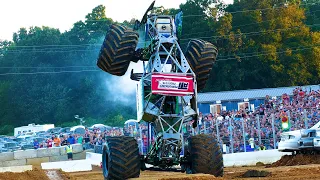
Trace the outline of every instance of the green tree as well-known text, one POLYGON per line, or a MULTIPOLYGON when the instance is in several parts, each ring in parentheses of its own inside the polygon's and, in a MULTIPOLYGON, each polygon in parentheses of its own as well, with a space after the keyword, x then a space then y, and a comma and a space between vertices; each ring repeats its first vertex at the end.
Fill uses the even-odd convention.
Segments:
POLYGON ((99 5, 93 9, 91 13, 87 14, 84 22, 80 21, 74 24, 73 28, 68 32, 65 34, 70 37, 70 41, 74 44, 81 44, 96 43, 100 43, 109 29, 109 26, 114 22, 111 18, 107 18, 105 14, 105 8, 103 5, 99 5))
MULTIPOLYGON (((306 0, 303 2, 307 5, 305 5, 306 11, 305 10, 306 16, 306 24, 320 24, 320 13, 319 8, 320 10, 320 4, 318 0, 306 0)), ((314 31, 320 31, 320 26, 313 26, 311 29, 314 31)))
POLYGON ((0 47, 1 57, 0 66, 13 67, 8 69, 0 69, 0 74, 10 73, 19 73, 14 75, 0 76, 0 101, 2 104, 0 111, 0 125, 9 124, 0 129, 0 134, 9 132, 14 127, 31 123, 53 123, 57 125, 71 126, 79 123, 73 118, 76 113, 88 119, 96 119, 92 122, 99 123, 103 123, 106 119, 113 119, 121 114, 123 118, 114 122, 113 124, 121 124, 120 120, 124 122, 126 117, 134 115, 135 113, 133 107, 127 107, 111 100, 106 83, 105 82, 111 77, 105 73, 101 72, 65 73, 49 74, 38 74, 38 72, 97 70, 97 68, 82 67, 72 68, 69 66, 96 66, 96 62, 100 46, 94 44, 102 44, 106 32, 113 21, 105 16, 105 7, 101 6, 97 6, 92 12, 87 15, 84 22, 80 21, 75 23, 73 29, 62 34, 58 29, 46 27, 42 27, 20 28, 13 36, 13 42, 1 42, 0 47), (1 82, 11 82, 10 86, 6 84, 2 86, 1 82), (32 73, 27 75, 18 74, 20 73, 32 73), (20 68, 22 67, 32 67, 30 68, 20 68))
POLYGON ((301 1, 293 1, 286 3, 279 1, 278 3, 267 0, 260 0, 258 1, 236 1, 226 9, 227 13, 216 22, 210 22, 211 29, 215 29, 212 42, 216 42, 219 52, 219 60, 215 66, 206 89, 206 91, 214 91, 244 89, 286 86, 309 84, 314 84, 318 83, 318 75, 316 62, 318 57, 310 59, 316 52, 318 43, 312 40, 312 32, 305 23, 305 11, 304 7, 299 5, 301 1), (264 9, 262 10, 253 10, 255 9, 264 9))

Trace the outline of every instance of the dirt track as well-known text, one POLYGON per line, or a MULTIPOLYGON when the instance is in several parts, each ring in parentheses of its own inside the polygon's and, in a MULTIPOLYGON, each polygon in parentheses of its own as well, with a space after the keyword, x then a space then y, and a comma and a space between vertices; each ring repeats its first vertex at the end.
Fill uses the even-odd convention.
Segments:
MULTIPOLYGON (((318 179, 320 179, 320 165, 303 165, 301 166, 286 166, 267 168, 263 166, 259 167, 245 167, 229 168, 225 168, 225 174, 223 178, 215 178, 214 176, 206 175, 187 175, 182 173, 176 172, 168 172, 146 171, 142 172, 139 179, 144 180, 158 180, 162 179, 171 180, 209 180, 213 179, 216 180, 241 179, 245 180, 250 179, 281 180, 288 180, 286 179, 295 180, 318 179), (243 178, 242 176, 247 170, 251 170, 253 169, 261 171, 261 170, 270 172, 272 174, 268 177, 252 178, 243 178)), ((80 173, 69 173, 65 174, 71 179, 78 180, 103 180, 102 173, 101 171, 96 169, 96 170, 92 172, 80 173)))
POLYGON ((8 172, 4 173, 0 173, 0 180, 49 180, 49 179, 44 171, 37 168, 32 171, 28 171, 23 173, 14 173, 8 172))
MULTIPOLYGON (((188 175, 178 172, 149 171, 143 171, 138 179, 143 180, 161 180, 159 179, 168 180, 218 180, 241 179, 245 180, 250 179, 278 180, 293 180, 320 179, 320 164, 316 164, 320 162, 320 157, 314 157, 296 155, 293 159, 286 156, 282 157, 282 159, 275 163, 271 165, 266 166, 244 167, 224 168, 225 173, 223 178, 217 178, 213 176, 204 174, 188 175), (242 176, 249 170, 267 171, 264 173, 269 174, 267 177, 246 178, 242 176), (305 163, 309 163, 309 165, 300 165, 305 163)), ((89 172, 68 173, 64 173, 59 171, 43 171, 36 168, 35 170, 22 173, 0 173, 0 180, 45 180, 70 180, 103 180, 102 170, 98 167, 93 167, 93 171, 89 172)))
MULTIPOLYGON (((200 180, 209 179, 207 180, 216 179, 226 180, 229 179, 267 179, 274 180, 279 179, 288 180, 286 179, 295 180, 316 179, 320 179, 320 155, 298 155, 294 156, 284 156, 278 161, 270 165, 265 166, 261 164, 263 166, 248 167, 244 167, 224 168, 224 177, 216 177, 209 175, 187 175, 183 173, 177 172, 169 172, 147 171, 142 172, 139 179, 146 180, 156 180, 160 179, 173 180, 200 180), (266 171, 264 173, 269 175, 266 177, 252 177, 248 178, 243 176, 250 170, 266 171)), ((71 179, 80 180, 103 180, 101 169, 96 167, 95 166, 92 172, 82 173, 66 173, 65 176, 71 179)))
MULTIPOLYGON (((245 180, 250 179, 280 180, 293 180, 320 179, 320 165, 302 165, 300 166, 285 166, 268 168, 262 167, 245 167, 229 168, 225 168, 225 174, 223 178, 216 178, 212 176, 208 175, 187 175, 182 173, 176 172, 166 172, 150 171, 146 171, 142 172, 139 179, 144 180, 158 180, 162 179, 169 180, 220 180, 237 179, 241 179, 245 180), (251 170, 253 169, 258 170, 262 170, 270 172, 272 174, 268 177, 252 178, 243 178, 242 176, 247 170, 251 170)), ((69 179, 74 180, 103 180, 102 172, 99 168, 95 168, 92 172, 66 173, 59 174, 59 178, 50 178, 56 180, 65 180, 69 179)), ((23 180, 27 179, 38 180, 47 180, 48 178, 44 176, 44 172, 37 170, 36 171, 21 173, 0 173, 0 180, 23 180)), ((58 170, 57 173, 61 173, 58 170)))

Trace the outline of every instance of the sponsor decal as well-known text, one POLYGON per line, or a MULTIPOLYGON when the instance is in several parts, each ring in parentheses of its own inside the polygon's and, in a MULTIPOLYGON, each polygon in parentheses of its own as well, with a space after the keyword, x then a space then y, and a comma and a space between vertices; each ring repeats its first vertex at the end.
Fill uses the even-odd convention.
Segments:
POLYGON ((194 78, 192 75, 178 74, 167 74, 155 73, 153 74, 152 75, 152 93, 154 94, 169 95, 176 96, 180 96, 193 95, 194 93, 194 78))
POLYGON ((182 82, 170 81, 166 80, 168 81, 159 81, 158 88, 159 89, 163 89, 178 90, 188 90, 189 82, 182 82))

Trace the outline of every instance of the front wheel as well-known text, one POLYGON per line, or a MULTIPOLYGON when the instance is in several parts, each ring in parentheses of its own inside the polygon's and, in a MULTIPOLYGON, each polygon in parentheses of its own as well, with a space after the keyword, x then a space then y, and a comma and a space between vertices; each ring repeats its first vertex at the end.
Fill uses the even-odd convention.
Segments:
POLYGON ((134 56, 136 46, 137 46, 139 36, 138 33, 124 26, 114 24, 110 26, 110 30, 107 34, 104 41, 100 51, 98 60, 97 64, 100 69, 113 75, 119 76, 123 76, 126 72, 129 66, 130 62, 134 56))
POLYGON ((199 39, 192 39, 188 44, 185 56, 191 68, 194 72, 196 74, 197 86, 197 90, 200 91, 204 89, 207 82, 209 78, 211 70, 212 70, 213 66, 218 54, 218 51, 216 47, 212 44, 206 41, 199 39))
POLYGON ((223 157, 221 149, 219 144, 215 137, 208 135, 202 134, 198 134, 200 135, 193 136, 189 138, 189 149, 188 147, 190 154, 190 167, 188 167, 187 171, 190 170, 190 173, 196 174, 197 173, 211 174, 217 177, 219 176, 223 176, 223 157))
POLYGON ((140 176, 140 172, 141 164, 138 146, 137 141, 132 137, 118 136, 120 137, 107 137, 106 144, 103 149, 102 160, 102 166, 104 178, 106 180, 112 179, 115 180, 120 180, 132 178, 136 178, 140 176))

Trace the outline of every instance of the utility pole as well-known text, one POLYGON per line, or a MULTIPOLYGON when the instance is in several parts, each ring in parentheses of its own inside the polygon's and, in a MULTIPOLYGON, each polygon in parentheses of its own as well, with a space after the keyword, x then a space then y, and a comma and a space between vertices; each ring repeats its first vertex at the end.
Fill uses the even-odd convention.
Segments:
POLYGON ((81 124, 85 123, 84 119, 83 121, 84 117, 80 118, 79 119, 79 115, 75 115, 74 117, 80 121, 80 125, 83 125, 81 124))

